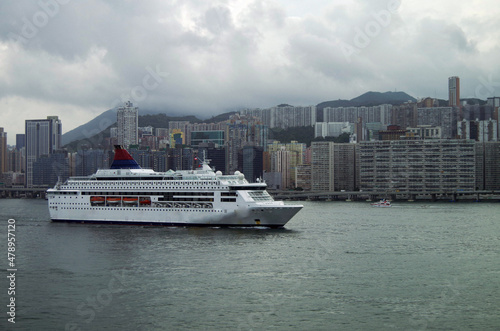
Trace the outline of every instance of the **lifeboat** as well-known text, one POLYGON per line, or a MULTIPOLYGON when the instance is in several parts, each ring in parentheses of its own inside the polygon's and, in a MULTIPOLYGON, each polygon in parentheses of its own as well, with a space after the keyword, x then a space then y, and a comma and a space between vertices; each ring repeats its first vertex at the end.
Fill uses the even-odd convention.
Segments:
POLYGON ((97 204, 101 204, 105 202, 105 198, 101 196, 91 196, 90 199, 91 203, 97 204))
POLYGON ((148 198, 141 198, 139 203, 142 205, 151 205, 151 200, 148 198))
POLYGON ((112 204, 116 204, 121 202, 121 197, 109 197, 106 199, 107 203, 112 204))
POLYGON ((123 200, 124 203, 131 204, 136 204, 138 200, 138 198, 136 197, 124 197, 123 200))

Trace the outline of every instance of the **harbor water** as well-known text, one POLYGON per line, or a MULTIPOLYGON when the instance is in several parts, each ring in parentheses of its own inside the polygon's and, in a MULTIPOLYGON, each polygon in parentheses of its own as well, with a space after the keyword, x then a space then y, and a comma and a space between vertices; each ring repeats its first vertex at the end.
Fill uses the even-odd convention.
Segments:
POLYGON ((372 208, 368 202, 303 202, 304 208, 282 229, 250 228, 185 228, 51 223, 46 201, 39 199, 1 199, 0 204, 0 245, 4 277, 0 284, 0 298, 3 309, 0 330, 500 330, 500 202, 425 203, 394 203, 393 208, 372 208), (15 237, 14 259, 8 260, 9 224, 16 224, 10 231, 15 237), (12 298, 15 303, 15 320, 9 314, 12 298), (10 274, 14 274, 14 293, 8 289, 13 287, 10 274))

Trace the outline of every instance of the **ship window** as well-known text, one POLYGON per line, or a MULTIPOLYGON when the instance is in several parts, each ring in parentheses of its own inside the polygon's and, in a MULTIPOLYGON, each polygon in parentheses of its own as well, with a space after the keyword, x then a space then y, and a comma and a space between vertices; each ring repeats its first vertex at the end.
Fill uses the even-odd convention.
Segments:
POLYGON ((236 198, 221 198, 221 202, 236 202, 236 198))

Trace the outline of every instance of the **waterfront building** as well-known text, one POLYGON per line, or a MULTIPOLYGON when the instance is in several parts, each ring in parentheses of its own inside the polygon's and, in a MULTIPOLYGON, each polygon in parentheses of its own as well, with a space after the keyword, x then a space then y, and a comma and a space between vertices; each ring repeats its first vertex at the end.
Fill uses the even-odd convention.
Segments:
POLYGON ((25 175, 24 173, 9 171, 4 173, 0 175, 0 180, 3 184, 3 186, 8 187, 23 187, 25 182, 25 175))
POLYGON ((33 162, 33 169, 36 169, 32 174, 32 187, 52 187, 59 181, 62 183, 69 178, 70 170, 69 161, 67 152, 60 150, 56 150, 54 153, 42 155, 33 162))
POLYGON ((472 191, 475 187, 475 173, 476 169, 475 156, 475 142, 468 140, 453 140, 411 140, 364 142, 357 145, 357 162, 359 166, 359 188, 365 191, 383 192, 388 191, 431 193, 446 191, 472 191))
POLYGON ((25 120, 25 128, 26 158, 25 156, 26 164, 26 186, 30 189, 33 185, 33 174, 39 170, 34 167, 34 162, 43 155, 49 155, 54 153, 61 148, 62 123, 57 116, 48 116, 47 119, 29 120, 25 120))
POLYGON ((25 171, 25 158, 24 153, 25 149, 24 147, 20 150, 16 150, 18 149, 14 148, 8 151, 7 155, 8 163, 7 171, 8 171, 16 173, 24 173, 25 171))
POLYGON ((282 189, 282 174, 277 172, 272 172, 264 171, 263 174, 263 178, 266 184, 268 189, 275 190, 276 190, 282 189))
POLYGON ((133 107, 133 104, 129 101, 122 107, 118 108, 117 115, 117 138, 118 144, 126 147, 127 148, 131 145, 138 145, 139 141, 138 134, 138 107, 133 107))
POLYGON ((281 187, 283 189, 290 189, 296 187, 296 170, 297 166, 303 164, 306 148, 306 144, 295 141, 291 141, 290 143, 280 143, 276 141, 267 145, 267 151, 264 163, 268 165, 263 168, 269 172, 278 172, 282 174, 281 187))
POLYGON ((476 144, 476 189, 481 190, 500 190, 500 142, 480 142, 476 144))
POLYGON ((330 142, 313 142, 312 144, 311 185, 312 191, 329 191, 354 190, 356 185, 356 179, 355 144, 341 144, 330 142))
POLYGON ((298 165, 296 169, 296 177, 295 181, 296 183, 296 187, 305 190, 311 190, 312 168, 310 162, 309 164, 303 163, 305 164, 298 165))
POLYGON ((281 149, 275 150, 269 152, 270 162, 270 173, 278 173, 281 175, 280 184, 281 182, 280 189, 289 189, 295 187, 295 181, 296 159, 293 154, 297 154, 296 153, 289 151, 283 146, 281 149), (293 179, 292 176, 292 168, 293 170, 293 179), (291 165, 294 164, 294 166, 291 165))

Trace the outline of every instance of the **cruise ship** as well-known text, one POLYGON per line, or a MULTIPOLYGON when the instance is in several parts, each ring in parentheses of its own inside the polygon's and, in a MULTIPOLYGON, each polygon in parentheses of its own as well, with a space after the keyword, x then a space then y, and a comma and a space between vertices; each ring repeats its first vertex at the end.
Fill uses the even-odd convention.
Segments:
POLYGON ((54 188, 47 190, 48 204, 51 220, 55 222, 112 223, 138 225, 238 227, 253 227, 257 226, 275 228, 283 227, 303 206, 276 201, 266 190, 267 186, 264 182, 249 183, 238 170, 232 175, 224 175, 219 171, 215 172, 209 165, 208 160, 202 160, 199 168, 195 170, 187 170, 160 172, 141 168, 125 149, 117 145, 113 162, 110 169, 99 169, 95 174, 85 177, 71 177, 64 183, 57 183, 54 188))

